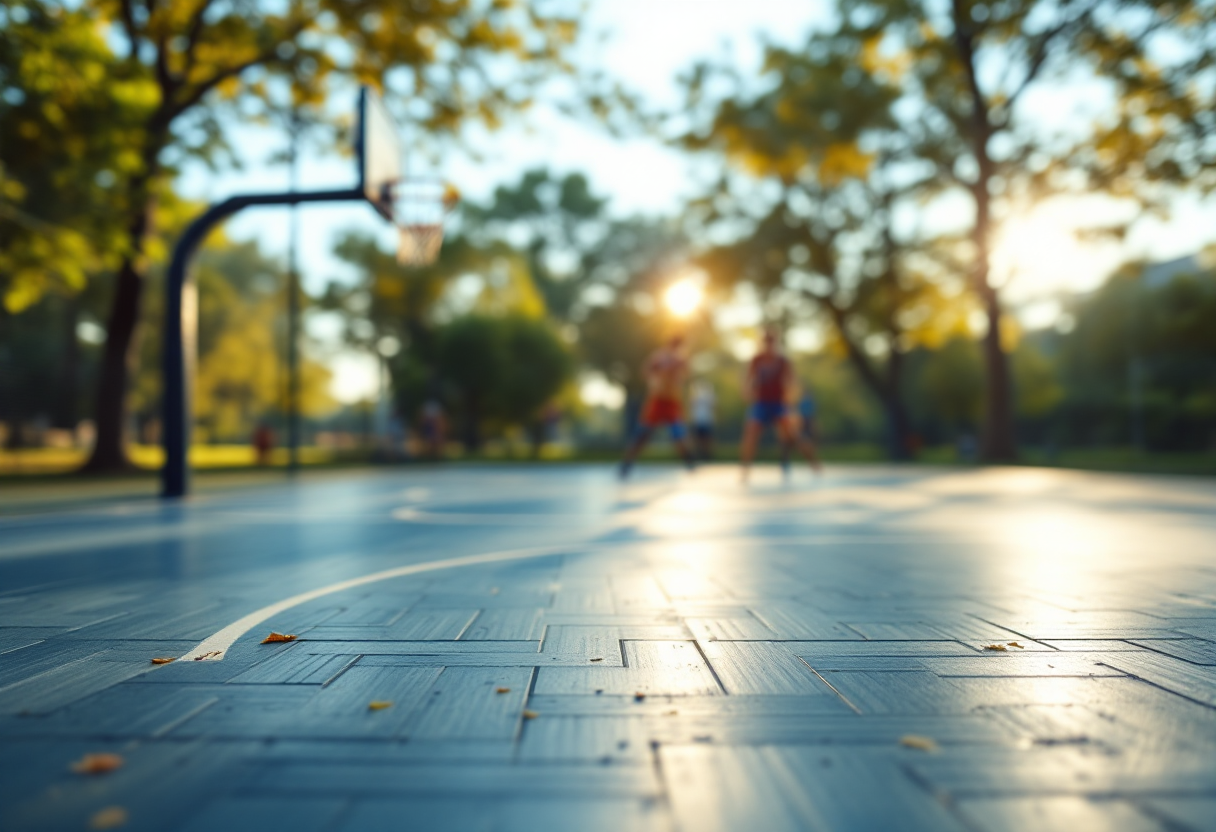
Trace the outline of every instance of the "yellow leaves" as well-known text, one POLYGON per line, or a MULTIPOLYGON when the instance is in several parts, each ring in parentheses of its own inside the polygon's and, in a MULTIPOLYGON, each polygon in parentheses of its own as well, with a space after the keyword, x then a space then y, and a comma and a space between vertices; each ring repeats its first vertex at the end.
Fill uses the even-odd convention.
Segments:
POLYGON ((283 634, 276 632, 271 632, 266 638, 262 640, 261 644, 288 642, 296 640, 297 636, 294 634, 283 634))
POLYGON ((107 830, 122 827, 128 823, 129 815, 124 808, 117 806, 111 806, 102 809, 92 815, 89 821, 89 828, 95 830, 107 830))
POLYGON ((1016 642, 1011 642, 1007 643, 1007 646, 1011 646, 1020 649, 1025 649, 1024 646, 1015 641, 1016 642))
POLYGON ((539 713, 535 711, 531 710, 524 710, 522 714, 524 720, 529 720, 536 719, 539 715, 539 713))
POLYGON ((77 774, 95 775, 108 773, 122 767, 124 763, 124 758, 118 754, 110 753, 92 753, 85 755, 71 764, 71 770, 77 774))
POLYGON ((855 143, 837 143, 827 146, 819 162, 819 177, 826 184, 831 185, 838 184, 848 178, 864 178, 869 172, 874 162, 875 154, 863 152, 855 143))
POLYGON ((928 737, 917 735, 903 735, 899 741, 902 746, 928 753, 933 753, 940 749, 935 741, 928 737))
POLYGON ((156 657, 151 659, 151 664, 156 665, 162 665, 174 662, 176 659, 176 657, 156 657))
POLYGON ((988 651, 1007 652, 1007 646, 1000 644, 990 644, 983 647, 984 650, 988 651))
POLYGON ((368 711, 379 711, 393 707, 393 701, 377 700, 375 701, 371 701, 368 705, 368 711))
POLYGON ((498 687, 495 692, 498 694, 504 694, 509 693, 511 689, 508 687, 498 687))

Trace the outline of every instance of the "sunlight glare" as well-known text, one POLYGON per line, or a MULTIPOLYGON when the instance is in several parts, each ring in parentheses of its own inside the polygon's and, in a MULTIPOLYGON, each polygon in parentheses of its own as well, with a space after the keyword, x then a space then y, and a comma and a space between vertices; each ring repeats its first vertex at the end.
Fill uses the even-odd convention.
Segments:
POLYGON ((671 284, 664 293, 664 304, 673 315, 679 318, 687 318, 699 308, 703 299, 703 293, 701 287, 690 278, 683 278, 671 284))

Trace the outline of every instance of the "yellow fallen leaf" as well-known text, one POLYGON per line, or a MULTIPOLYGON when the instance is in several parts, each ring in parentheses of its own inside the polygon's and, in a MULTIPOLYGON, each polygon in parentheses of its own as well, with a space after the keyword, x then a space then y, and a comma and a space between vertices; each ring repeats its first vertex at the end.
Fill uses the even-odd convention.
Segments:
POLYGON ((1015 641, 1016 642, 1009 642, 1007 646, 1010 646, 1015 647, 1019 649, 1025 649, 1024 646, 1015 641))
POLYGON ((129 819, 127 811, 121 807, 112 806, 101 809, 91 816, 88 827, 95 830, 105 830, 117 828, 126 825, 129 819))
POLYGON ((124 763, 124 759, 120 755, 111 753, 86 754, 80 759, 71 764, 72 771, 82 774, 101 774, 113 771, 121 767, 124 763))
POLYGON ((200 661, 207 660, 211 658, 221 656, 223 651, 212 651, 207 653, 199 655, 194 657, 193 661, 200 661))
POLYGON ((376 711, 389 708, 393 706, 393 702, 389 701, 371 701, 368 706, 369 710, 376 711))
POLYGON ((499 687, 495 689, 497 694, 502 694, 509 693, 511 689, 508 687, 499 687))
POLYGON ((161 665, 171 663, 175 661, 177 657, 155 657, 150 660, 153 665, 161 665))
POLYGON ((678 715, 678 711, 676 710, 672 710, 664 713, 665 716, 674 716, 678 715))
POLYGON ((293 634, 283 634, 275 632, 271 632, 261 643, 262 644, 288 642, 296 640, 297 636, 293 634))
POLYGON ((984 646, 983 650, 1007 652, 1006 646, 999 644, 993 644, 984 646))
POLYGON ((900 738, 900 744, 907 747, 931 753, 938 750, 938 744, 932 739, 927 737, 915 735, 906 735, 900 738))
POLYGON ((522 714, 523 718, 527 720, 535 719, 539 716, 538 712, 530 710, 524 710, 522 714))

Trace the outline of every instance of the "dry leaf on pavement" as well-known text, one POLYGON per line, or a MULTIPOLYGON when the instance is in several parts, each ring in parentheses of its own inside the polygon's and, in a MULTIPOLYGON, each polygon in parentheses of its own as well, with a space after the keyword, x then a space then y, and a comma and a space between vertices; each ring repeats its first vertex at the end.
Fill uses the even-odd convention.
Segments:
POLYGON ((111 772, 119 768, 124 764, 124 760, 120 755, 111 753, 86 754, 80 759, 71 764, 72 771, 82 774, 99 774, 111 772))
POLYGON ((161 665, 170 663, 175 661, 177 657, 155 657, 150 660, 153 665, 161 665))
POLYGON ((376 711, 389 708, 393 706, 393 701, 371 701, 368 706, 368 710, 376 711))
POLYGON ((1019 649, 1025 649, 1024 646, 1015 641, 1016 642, 1011 642, 1007 643, 1007 646, 1010 646, 1015 647, 1019 649))
POLYGON ((540 714, 538 712, 530 710, 525 710, 522 715, 524 719, 529 720, 537 718, 540 714))
POLYGON ((129 819, 127 811, 121 807, 113 806, 101 809, 90 817, 89 828, 96 830, 103 830, 114 829, 126 825, 129 819))
POLYGON ((997 651, 1006 652, 1007 650, 1006 645, 996 644, 993 644, 984 646, 983 650, 993 651, 997 651))
POLYGON ((271 632, 261 643, 262 644, 288 642, 296 640, 297 636, 293 634, 283 634, 275 632, 271 632))
POLYGON ((497 694, 502 694, 509 693, 511 689, 508 687, 499 687, 495 689, 497 694))
POLYGON ((938 750, 938 744, 932 739, 927 737, 916 735, 906 735, 900 738, 900 744, 906 747, 928 752, 934 752, 938 750))

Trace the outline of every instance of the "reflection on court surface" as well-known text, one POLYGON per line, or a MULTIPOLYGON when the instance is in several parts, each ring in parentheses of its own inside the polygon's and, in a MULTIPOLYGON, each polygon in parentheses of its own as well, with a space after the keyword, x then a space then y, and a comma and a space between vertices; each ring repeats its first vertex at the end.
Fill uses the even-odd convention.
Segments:
POLYGON ((175 507, 138 501, 0 519, 0 828, 77 829, 123 814, 129 829, 461 830, 1214 829, 1216 795, 1216 486, 1204 480, 1138 478, 1023 469, 838 468, 784 485, 764 469, 746 489, 726 467, 687 475, 645 466, 627 486, 602 468, 492 468, 356 474, 213 496, 175 507), (272 631, 296 638, 261 644, 272 631))

